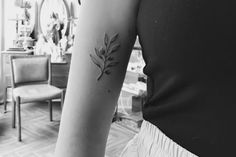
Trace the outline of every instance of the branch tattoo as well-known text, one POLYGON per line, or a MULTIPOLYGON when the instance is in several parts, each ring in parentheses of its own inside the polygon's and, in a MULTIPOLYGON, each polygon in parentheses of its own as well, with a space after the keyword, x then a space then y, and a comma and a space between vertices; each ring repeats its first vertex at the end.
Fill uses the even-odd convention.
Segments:
POLYGON ((99 68, 100 72, 98 78, 97 76, 97 81, 99 81, 102 77, 104 74, 109 75, 111 74, 111 68, 116 66, 120 63, 114 60, 116 59, 112 56, 120 47, 120 43, 118 42, 117 41, 119 37, 119 34, 116 34, 110 38, 105 32, 104 41, 104 45, 99 48, 100 49, 96 48, 94 49, 95 53, 96 54, 90 54, 90 57, 93 63, 99 68))

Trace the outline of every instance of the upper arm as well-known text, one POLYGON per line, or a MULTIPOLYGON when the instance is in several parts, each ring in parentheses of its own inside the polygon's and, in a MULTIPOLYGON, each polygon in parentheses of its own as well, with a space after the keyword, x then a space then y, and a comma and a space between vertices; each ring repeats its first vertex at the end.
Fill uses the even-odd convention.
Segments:
POLYGON ((104 149, 113 111, 115 106, 121 89, 130 55, 136 36, 136 22, 139 0, 101 0, 97 1, 91 0, 83 0, 79 9, 78 23, 76 36, 73 51, 69 77, 65 101, 62 116, 58 142, 57 141, 56 154, 58 156, 73 156, 77 155, 84 156, 102 156, 104 149), (103 71, 102 75, 100 78, 101 70, 108 70, 108 72, 103 71), (102 52, 102 48, 106 51, 102 52), (101 51, 95 52, 100 49, 101 51))
POLYGON ((126 70, 126 68, 133 45, 136 38, 136 20, 138 8, 138 0, 101 0, 97 1, 89 0, 83 0, 80 9, 79 14, 79 18, 78 27, 75 40, 75 44, 72 56, 72 62, 71 66, 69 84, 69 88, 75 88, 74 82, 81 81, 81 85, 85 86, 86 83, 87 86, 109 88, 114 92, 118 92, 123 80, 126 70), (109 74, 104 74, 98 82, 97 78, 100 74, 100 68, 95 64, 91 58, 91 56, 95 56, 102 67, 104 61, 99 58, 96 54, 95 49, 107 48, 105 44, 105 35, 108 35, 108 40, 112 40, 112 38, 117 34, 118 36, 116 39, 110 46, 110 51, 113 46, 120 45, 116 52, 112 53, 113 62, 119 62, 119 64, 113 67, 110 67, 109 74))

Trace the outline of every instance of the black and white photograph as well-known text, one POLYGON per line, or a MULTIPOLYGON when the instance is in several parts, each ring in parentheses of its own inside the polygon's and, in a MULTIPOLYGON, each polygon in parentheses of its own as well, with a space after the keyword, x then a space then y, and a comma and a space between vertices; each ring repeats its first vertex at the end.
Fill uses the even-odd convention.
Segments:
POLYGON ((236 1, 230 0, 90 0, 0 0, 0 157, 231 157, 236 156, 235 148, 236 136, 236 69, 236 1))

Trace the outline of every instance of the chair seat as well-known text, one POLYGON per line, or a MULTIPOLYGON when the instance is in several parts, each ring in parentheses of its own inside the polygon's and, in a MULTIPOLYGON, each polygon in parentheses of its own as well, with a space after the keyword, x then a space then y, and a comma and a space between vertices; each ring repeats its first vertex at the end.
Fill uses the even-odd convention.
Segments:
POLYGON ((52 99, 59 98, 61 97, 62 89, 60 89, 54 86, 47 84, 39 84, 35 85, 26 85, 17 87, 13 89, 13 96, 16 101, 16 97, 20 97, 21 103, 27 103, 36 101, 40 101, 52 99))

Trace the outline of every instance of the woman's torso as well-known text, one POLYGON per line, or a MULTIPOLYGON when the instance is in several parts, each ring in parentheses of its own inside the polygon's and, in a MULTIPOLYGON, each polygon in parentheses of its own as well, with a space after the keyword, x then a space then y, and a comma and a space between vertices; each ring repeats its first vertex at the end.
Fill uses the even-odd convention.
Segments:
POLYGON ((215 0, 141 0, 138 18, 138 31, 139 37, 143 50, 143 54, 146 64, 144 71, 148 76, 148 101, 143 108, 144 118, 158 127, 168 136, 183 147, 200 156, 219 156, 231 154, 233 152, 233 144, 236 138, 234 126, 236 106, 236 70, 233 68, 236 67, 236 2, 232 0, 221 1, 215 0))

